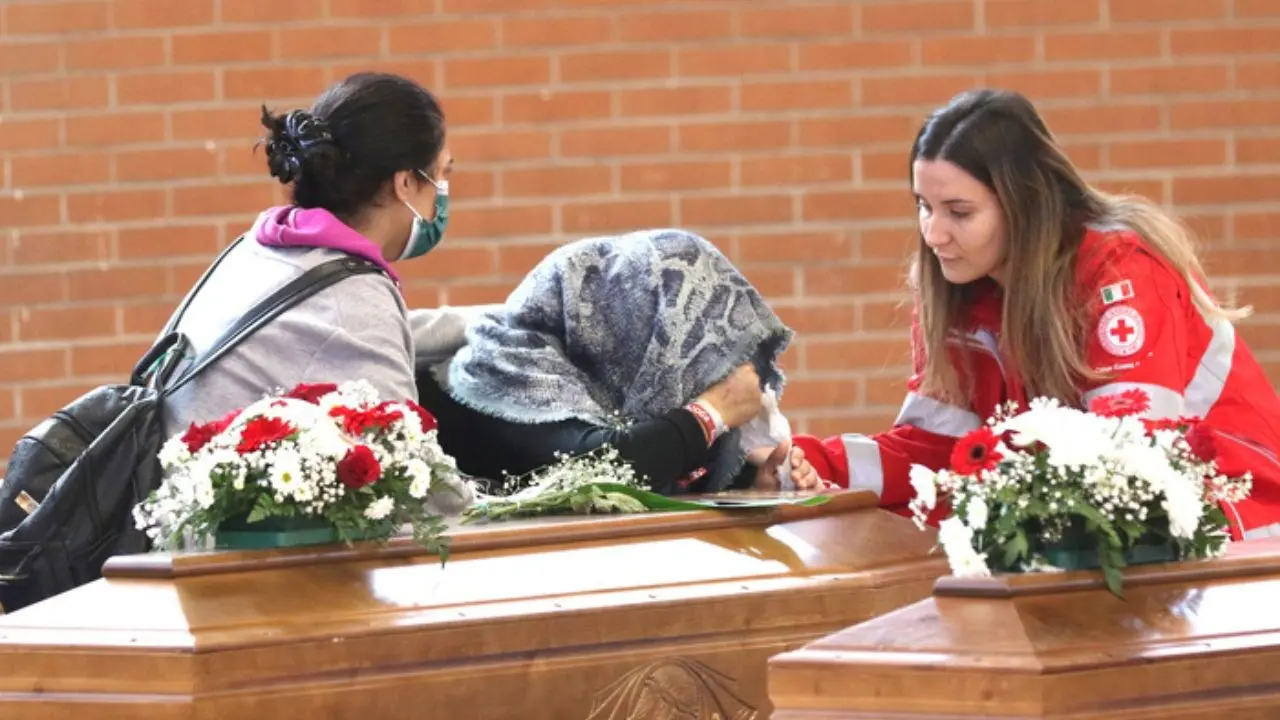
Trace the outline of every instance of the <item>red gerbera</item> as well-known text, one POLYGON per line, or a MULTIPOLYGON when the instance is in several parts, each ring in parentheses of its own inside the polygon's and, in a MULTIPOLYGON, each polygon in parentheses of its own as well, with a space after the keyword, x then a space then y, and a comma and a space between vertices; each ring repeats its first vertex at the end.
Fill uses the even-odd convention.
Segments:
POLYGON ((423 407, 412 401, 406 401, 406 405, 419 417, 424 433, 437 428, 437 421, 433 415, 423 407))
POLYGON ((249 421, 243 429, 241 439, 236 449, 242 455, 259 450, 273 443, 287 438, 298 431, 291 424, 281 418, 260 416, 249 421))
POLYGON ((330 383, 321 383, 317 384, 298 384, 283 397, 301 400, 313 404, 317 404, 321 398, 331 393, 336 392, 338 388, 336 384, 330 383))
POLYGON ((1142 414, 1150 409, 1150 397, 1146 392, 1140 389, 1134 388, 1123 392, 1117 395, 1106 395, 1097 397, 1090 401, 1088 410, 1093 414, 1105 417, 1122 417, 1142 414))
POLYGON ((953 448, 950 460, 952 470, 958 474, 971 475, 983 470, 993 470, 1004 457, 996 450, 1000 439, 990 427, 984 426, 969 433, 958 441, 953 448))
POLYGON ((181 439, 191 453, 197 453, 215 437, 224 431, 235 419, 241 410, 237 409, 230 412, 218 420, 199 425, 192 423, 184 434, 181 439))

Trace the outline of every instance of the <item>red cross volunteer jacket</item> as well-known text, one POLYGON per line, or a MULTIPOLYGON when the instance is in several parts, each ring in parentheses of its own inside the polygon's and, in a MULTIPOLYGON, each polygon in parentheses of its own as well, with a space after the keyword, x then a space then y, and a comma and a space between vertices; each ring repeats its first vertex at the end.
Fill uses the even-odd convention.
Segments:
MULTIPOLYGON (((1186 280, 1134 232, 1122 229, 1089 228, 1077 259, 1076 276, 1081 288, 1093 299, 1086 361, 1107 379, 1082 388, 1085 404, 1094 397, 1142 388, 1151 398, 1150 418, 1199 417, 1215 435, 1220 470, 1229 476, 1253 472, 1252 497, 1226 510, 1236 540, 1280 534, 1280 401, 1263 370, 1229 321, 1203 315, 1193 302, 1186 280)), ((907 505, 913 494, 908 477, 912 463, 939 469, 947 467, 954 441, 979 426, 1001 402, 1016 401, 1025 407, 1028 399, 1017 377, 1007 372, 998 349, 1002 311, 1000 289, 984 280, 984 285, 954 342, 969 347, 974 394, 969 408, 945 404, 917 392, 924 358, 919 343, 913 343, 915 374, 907 383, 908 395, 892 430, 872 436, 849 434, 823 439, 800 435, 794 438, 823 478, 844 487, 876 491, 881 506, 909 516, 907 505)), ((913 320, 913 339, 920 336, 913 320)))

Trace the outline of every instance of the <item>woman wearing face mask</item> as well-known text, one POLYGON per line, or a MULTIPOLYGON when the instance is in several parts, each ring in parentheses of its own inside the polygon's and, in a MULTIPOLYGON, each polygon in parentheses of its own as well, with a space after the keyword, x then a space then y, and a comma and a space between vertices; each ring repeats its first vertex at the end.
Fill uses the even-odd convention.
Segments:
POLYGON ((1047 396, 1081 408, 1097 397, 1139 388, 1151 399, 1147 419, 1198 416, 1213 434, 1220 469, 1227 475, 1254 474, 1253 497, 1226 509, 1236 540, 1280 533, 1280 399, 1232 323, 1245 313, 1225 308, 1210 296, 1187 230, 1158 207, 1142 199, 1104 193, 1083 181, 1029 101, 1016 93, 985 90, 962 94, 932 115, 919 132, 911 152, 910 179, 919 214, 919 251, 910 275, 916 302, 912 330, 914 371, 906 400, 893 429, 875 436, 797 437, 821 475, 844 486, 877 491, 882 505, 903 511, 913 493, 907 477, 911 463, 946 468, 955 439, 974 429, 1001 403, 1047 396))
POLYGON ((209 421, 260 398, 266 392, 305 383, 367 379, 385 399, 417 399, 411 322, 392 263, 425 255, 440 242, 448 217, 448 177, 451 167, 443 111, 430 92, 410 80, 392 75, 367 73, 350 76, 323 93, 309 110, 262 114, 267 164, 272 176, 291 187, 292 203, 263 211, 249 232, 225 255, 193 297, 175 328, 189 337, 194 356, 207 348, 255 303, 315 266, 336 258, 357 257, 375 264, 383 272, 354 275, 326 288, 275 318, 168 399, 165 409, 166 429, 174 434, 192 422, 209 421))
POLYGON ((495 481, 554 463, 556 453, 578 455, 608 444, 658 493, 673 494, 744 488, 814 487, 819 480, 801 452, 791 447, 787 424, 764 391, 781 392, 783 377, 775 362, 792 335, 738 270, 709 241, 681 230, 654 230, 578 241, 558 248, 534 268, 504 303, 472 318, 460 348, 435 359, 420 354, 419 386, 423 404, 438 417, 441 444, 464 472, 495 481))

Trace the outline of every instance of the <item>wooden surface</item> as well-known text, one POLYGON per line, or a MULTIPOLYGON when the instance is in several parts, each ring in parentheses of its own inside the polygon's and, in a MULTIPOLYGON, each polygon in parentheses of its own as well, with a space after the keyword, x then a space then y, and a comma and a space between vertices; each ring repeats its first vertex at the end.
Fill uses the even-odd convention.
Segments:
POLYGON ((1004 576, 974 580, 940 578, 932 597, 775 657, 769 662, 770 695, 776 708, 772 716, 778 720, 1032 718, 1136 720, 1280 719, 1280 538, 1231 545, 1227 557, 1211 561, 1139 567, 1126 571, 1124 601, 1105 591, 1099 574, 1082 572, 1004 576))
POLYGON ((136 556, 112 560, 104 579, 0 619, 0 718, 139 720, 186 718, 527 718, 613 720, 628 718, 767 718, 769 711, 764 675, 768 656, 926 597, 946 561, 929 553, 935 540, 901 517, 878 510, 868 493, 845 493, 823 506, 756 511, 720 511, 550 520, 506 526, 468 527, 458 533, 446 568, 405 541, 377 546, 136 556))

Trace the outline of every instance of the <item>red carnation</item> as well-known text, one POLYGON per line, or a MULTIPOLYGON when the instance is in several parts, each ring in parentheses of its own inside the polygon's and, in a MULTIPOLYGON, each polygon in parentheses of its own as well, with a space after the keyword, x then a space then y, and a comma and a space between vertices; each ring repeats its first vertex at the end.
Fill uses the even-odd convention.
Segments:
POLYGON ((994 470, 1003 457, 996 449, 1000 440, 989 426, 984 426, 969 433, 958 441, 953 448, 950 460, 952 470, 958 474, 971 475, 984 470, 994 470))
POLYGON ((435 417, 423 407, 412 401, 406 401, 406 405, 419 417, 423 432, 427 432, 436 429, 438 424, 435 417))
POLYGON ((330 383, 321 383, 317 384, 298 384, 283 397, 300 400, 313 404, 317 404, 321 398, 331 393, 336 392, 338 388, 336 384, 330 383))
POLYGON ((371 428, 384 429, 403 417, 403 413, 399 410, 389 408, 391 403, 385 402, 367 410, 354 410, 341 406, 336 406, 330 410, 330 416, 341 420, 344 431, 352 435, 358 436, 371 428))
POLYGON ((259 450, 271 444, 288 438, 297 431, 291 424, 281 418, 260 416, 249 421, 243 429, 241 439, 236 449, 242 455, 259 450))
POLYGON ((1123 392, 1117 395, 1106 395, 1097 397, 1090 401, 1088 411, 1099 416, 1116 418, 1142 414, 1150 409, 1150 397, 1146 392, 1140 389, 1134 388, 1123 392))
POLYGON ((1218 453, 1216 439, 1213 431, 1200 424, 1196 424, 1187 433, 1185 438, 1193 454, 1202 462, 1210 462, 1216 459, 1218 453))
POLYGON ((1152 436, 1159 431, 1188 431, 1195 428, 1199 423, 1201 419, 1194 417, 1180 417, 1178 418, 1142 419, 1141 421, 1148 436, 1152 436))
POLYGON ((340 482, 347 487, 353 489, 358 489, 372 484, 380 478, 382 470, 378 461, 370 448, 364 445, 357 445, 350 450, 337 466, 337 475, 340 482))

